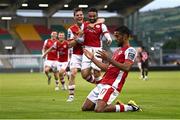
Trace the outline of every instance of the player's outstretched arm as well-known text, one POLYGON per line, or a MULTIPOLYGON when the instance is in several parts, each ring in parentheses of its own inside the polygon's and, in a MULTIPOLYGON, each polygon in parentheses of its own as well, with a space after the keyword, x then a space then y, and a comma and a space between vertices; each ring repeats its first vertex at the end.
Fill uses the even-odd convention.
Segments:
POLYGON ((44 54, 46 50, 45 49, 44 47, 42 50, 42 56, 44 59, 45 55, 44 54))
POLYGON ((74 47, 77 43, 77 41, 73 39, 73 40, 68 41, 68 48, 70 48, 74 47))
POLYGON ((53 45, 48 49, 43 52, 42 57, 44 58, 55 46, 55 44, 53 45))
POLYGON ((107 70, 108 66, 108 65, 103 63, 95 58, 93 53, 89 52, 88 50, 84 48, 83 51, 87 58, 88 58, 93 62, 102 70, 107 70))

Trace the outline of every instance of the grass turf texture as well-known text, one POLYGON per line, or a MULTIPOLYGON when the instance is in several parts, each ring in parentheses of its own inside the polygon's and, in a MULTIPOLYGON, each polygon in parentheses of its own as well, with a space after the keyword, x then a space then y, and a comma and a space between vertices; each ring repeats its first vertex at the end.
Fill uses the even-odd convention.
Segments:
POLYGON ((76 92, 75 101, 71 103, 67 103, 66 100, 68 96, 68 91, 63 91, 61 90, 57 92, 54 91, 54 80, 52 79, 51 85, 47 86, 47 81, 45 75, 42 73, 32 73, 4 74, 0 74, 0 118, 29 119, 123 119, 143 119, 147 118, 154 119, 174 119, 180 118, 180 72, 176 71, 177 72, 150 72, 149 79, 148 81, 139 80, 138 77, 139 73, 135 72, 130 72, 126 82, 121 93, 118 98, 123 102, 127 103, 131 99, 135 100, 143 109, 143 112, 135 112, 113 113, 106 113, 84 112, 81 111, 81 106, 84 100, 94 85, 90 84, 83 80, 79 73, 76 79, 76 92))

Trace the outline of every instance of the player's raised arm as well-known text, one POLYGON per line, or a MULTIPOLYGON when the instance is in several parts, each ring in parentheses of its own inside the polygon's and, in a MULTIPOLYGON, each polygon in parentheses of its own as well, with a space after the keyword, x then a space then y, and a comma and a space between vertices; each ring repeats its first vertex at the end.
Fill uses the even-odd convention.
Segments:
POLYGON ((69 48, 73 47, 78 43, 83 43, 84 41, 83 31, 80 30, 78 35, 74 36, 72 39, 68 40, 68 46, 69 48))

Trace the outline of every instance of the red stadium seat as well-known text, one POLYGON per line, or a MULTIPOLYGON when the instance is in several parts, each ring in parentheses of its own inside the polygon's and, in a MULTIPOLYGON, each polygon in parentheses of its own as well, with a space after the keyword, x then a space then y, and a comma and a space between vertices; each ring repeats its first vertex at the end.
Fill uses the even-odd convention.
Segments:
POLYGON ((5 34, 9 34, 9 32, 7 30, 0 28, 0 35, 5 34))
POLYGON ((27 41, 23 41, 23 42, 26 47, 27 48, 28 48, 31 53, 34 51, 41 51, 43 46, 44 41, 43 43, 43 41, 29 40, 27 41))
POLYGON ((34 26, 36 30, 40 35, 43 34, 48 35, 46 34, 51 34, 51 32, 52 30, 47 28, 46 26, 40 25, 34 25, 34 26))

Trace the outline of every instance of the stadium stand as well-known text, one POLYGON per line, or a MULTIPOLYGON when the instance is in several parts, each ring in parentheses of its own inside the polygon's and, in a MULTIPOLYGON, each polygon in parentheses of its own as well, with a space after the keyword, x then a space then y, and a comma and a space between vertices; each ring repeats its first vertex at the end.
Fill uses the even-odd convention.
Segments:
POLYGON ((63 25, 66 30, 72 25, 70 24, 65 24, 63 25))
POLYGON ((5 46, 14 46, 15 41, 13 39, 10 33, 5 29, 0 28, 0 53, 2 54, 6 52, 5 50, 5 46))
POLYGON ((66 36, 67 35, 67 31, 65 27, 61 25, 51 25, 52 32, 53 31, 57 31, 58 32, 62 31, 65 32, 66 36))
POLYGON ((37 41, 41 40, 41 38, 37 31, 35 29, 33 25, 31 24, 18 24, 16 27, 16 31, 23 41, 26 41, 31 40, 29 41, 33 40, 37 41))
POLYGON ((136 40, 134 39, 132 39, 129 41, 131 46, 136 47, 138 47, 138 44, 136 40))
POLYGON ((51 35, 52 30, 47 28, 46 26, 40 25, 34 25, 35 30, 38 32, 41 37, 42 40, 46 40, 46 39, 50 38, 50 33, 51 35))
POLYGON ((8 31, 4 29, 0 28, 0 40, 11 40, 12 38, 8 31))
POLYGON ((32 54, 39 54, 41 53, 42 45, 43 47, 43 42, 41 37, 38 32, 43 33, 44 33, 48 34, 49 32, 50 31, 44 30, 44 27, 42 26, 37 26, 35 27, 31 24, 20 24, 16 26, 16 31, 20 37, 24 44, 32 54))
POLYGON ((24 44, 29 50, 32 54, 41 54, 41 52, 43 45, 44 42, 41 40, 42 41, 37 41, 31 40, 33 41, 27 40, 29 41, 25 41, 23 42, 24 44))

